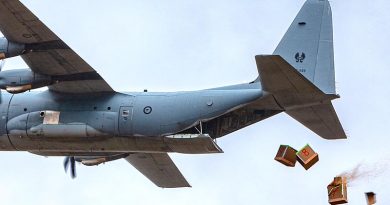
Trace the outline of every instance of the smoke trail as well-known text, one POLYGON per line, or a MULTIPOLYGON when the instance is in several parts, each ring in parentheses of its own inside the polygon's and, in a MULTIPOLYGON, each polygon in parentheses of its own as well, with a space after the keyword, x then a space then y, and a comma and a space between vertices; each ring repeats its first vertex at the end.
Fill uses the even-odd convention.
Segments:
POLYGON ((383 174, 384 174, 389 167, 389 162, 390 161, 387 160, 372 164, 362 163, 361 163, 354 167, 354 168, 339 175, 341 177, 345 177, 347 180, 348 186, 352 186, 356 185, 356 183, 362 180, 371 180, 376 178, 383 174))

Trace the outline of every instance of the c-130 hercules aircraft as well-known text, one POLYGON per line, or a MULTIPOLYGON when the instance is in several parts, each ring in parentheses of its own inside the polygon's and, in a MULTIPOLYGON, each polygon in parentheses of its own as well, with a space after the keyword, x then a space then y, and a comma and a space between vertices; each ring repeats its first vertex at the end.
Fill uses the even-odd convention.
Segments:
POLYGON ((0 88, 8 91, 1 93, 0 117, 0 151, 25 151, 44 156, 66 156, 64 163, 66 170, 70 165, 71 175, 75 177, 75 161, 90 166, 124 158, 155 184, 160 187, 169 188, 190 186, 173 162, 167 153, 171 152, 193 154, 222 153, 221 148, 216 143, 216 139, 282 112, 286 113, 320 136, 326 139, 339 139, 347 138, 330 100, 336 99, 333 48, 332 16, 329 0, 307 0, 285 35, 272 55, 259 55, 255 57, 259 76, 256 80, 248 83, 197 91, 165 93, 141 92, 119 93, 114 91, 99 74, 47 27, 18 0, 0 0, 0 29, 5 37, 0 39, 0 59, 20 56, 30 68, 0 71, 0 88), (48 90, 41 92, 24 92, 47 86, 48 90))

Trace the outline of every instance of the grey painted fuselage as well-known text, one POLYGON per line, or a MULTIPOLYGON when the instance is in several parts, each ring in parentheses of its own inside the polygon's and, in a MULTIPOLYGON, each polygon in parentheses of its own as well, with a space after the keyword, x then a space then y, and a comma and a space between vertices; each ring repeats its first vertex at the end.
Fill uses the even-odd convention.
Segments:
MULTIPOLYGON (((1 116, 0 127, 1 125, 0 150, 14 150, 44 153, 53 153, 116 152, 188 152, 170 149, 164 142, 166 136, 173 135, 194 128, 202 123, 206 124, 210 121, 233 111, 237 110, 254 101, 258 101, 263 95, 259 83, 253 83, 199 91, 163 93, 142 92, 138 93, 110 93, 71 95, 58 94, 50 91, 38 92, 29 92, 12 95, 2 91, 2 102, 0 106, 1 116), (59 113, 58 120, 48 124, 44 122, 48 114, 53 111, 59 113)), ((209 135, 213 138, 221 137, 217 135, 209 135)), ((189 131, 192 135, 196 133, 189 131)))

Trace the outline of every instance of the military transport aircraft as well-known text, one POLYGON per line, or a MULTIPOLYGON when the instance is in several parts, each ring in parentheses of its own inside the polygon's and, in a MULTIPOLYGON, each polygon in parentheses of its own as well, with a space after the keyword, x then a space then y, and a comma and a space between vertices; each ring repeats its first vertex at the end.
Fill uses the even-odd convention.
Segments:
POLYGON ((27 63, 29 69, 13 69, 0 72, 0 88, 6 91, 1 93, 0 117, 0 151, 25 151, 44 156, 65 156, 64 166, 75 176, 75 161, 90 166, 124 158, 155 184, 160 187, 169 188, 190 186, 173 162, 167 153, 171 152, 193 154, 222 153, 221 149, 216 143, 216 139, 277 114, 284 112, 320 136, 326 139, 336 139, 347 138, 330 101, 339 97, 335 91, 335 77, 333 53, 333 38, 331 9, 328 0, 307 0, 280 43, 272 55, 259 55, 255 57, 259 74, 259 78, 247 83, 197 91, 165 93, 139 92, 119 93, 113 90, 100 75, 44 24, 18 0, 0 0, 0 29, 5 37, 0 39, 0 59, 4 59, 19 56, 27 63), (24 92, 47 86, 47 90, 40 92, 24 92))

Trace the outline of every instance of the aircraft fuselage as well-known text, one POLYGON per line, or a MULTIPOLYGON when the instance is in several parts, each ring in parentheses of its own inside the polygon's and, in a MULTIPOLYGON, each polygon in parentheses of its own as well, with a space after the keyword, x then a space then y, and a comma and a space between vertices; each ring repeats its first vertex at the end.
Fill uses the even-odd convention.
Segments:
POLYGON ((184 152, 188 151, 173 150, 167 143, 166 137, 197 125, 202 121, 207 121, 244 106, 249 103, 260 98, 263 94, 260 89, 235 89, 230 90, 208 90, 187 92, 159 93, 144 92, 138 93, 119 93, 71 95, 59 94, 50 91, 38 92, 29 92, 13 95, 3 92, 0 107, 1 116, 0 123, 0 150, 7 151, 15 150, 42 153, 53 153, 116 152, 184 152))

